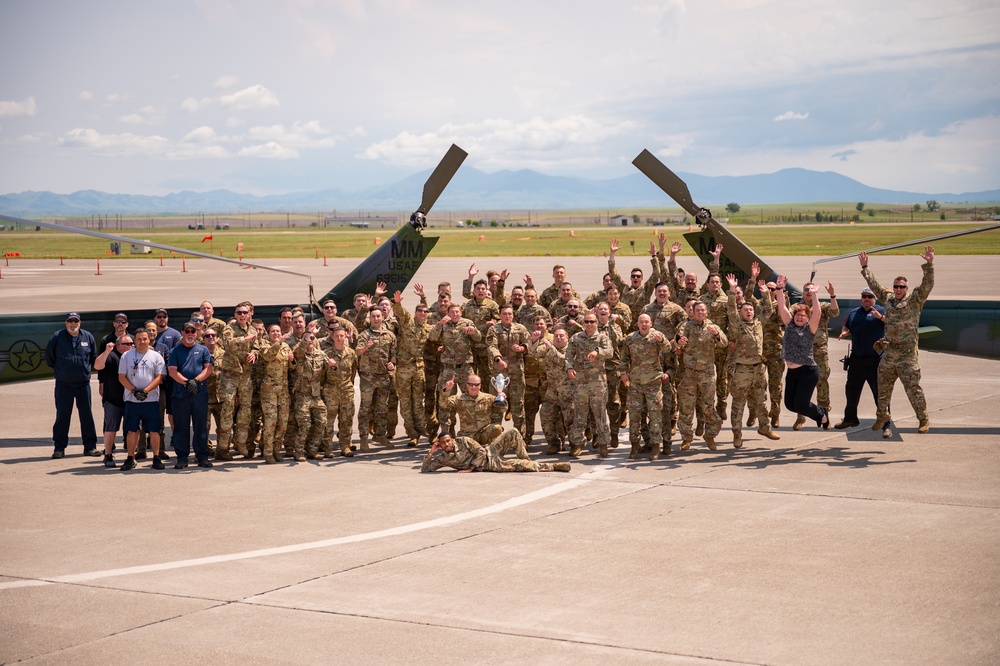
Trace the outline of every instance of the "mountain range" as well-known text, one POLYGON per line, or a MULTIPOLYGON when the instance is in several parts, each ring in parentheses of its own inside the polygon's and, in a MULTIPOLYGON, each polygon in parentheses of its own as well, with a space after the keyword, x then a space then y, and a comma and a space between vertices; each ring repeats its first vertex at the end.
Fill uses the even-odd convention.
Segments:
MULTIPOLYGON (((56 215, 205 213, 350 211, 354 210, 408 212, 418 206, 423 185, 430 173, 429 169, 388 185, 356 190, 334 189, 261 196, 218 190, 202 192, 184 191, 158 196, 115 194, 87 190, 66 194, 32 191, 0 195, 0 213, 24 216, 56 215)), ((470 167, 461 168, 436 204, 435 210, 480 210, 631 209, 675 206, 673 202, 641 173, 605 180, 552 176, 529 170, 486 172, 470 167)), ((746 176, 707 176, 679 173, 699 205, 719 207, 734 201, 741 205, 822 202, 905 204, 922 203, 932 199, 945 203, 987 204, 1000 201, 1000 189, 965 193, 922 193, 874 188, 837 173, 791 168, 772 173, 746 176)))

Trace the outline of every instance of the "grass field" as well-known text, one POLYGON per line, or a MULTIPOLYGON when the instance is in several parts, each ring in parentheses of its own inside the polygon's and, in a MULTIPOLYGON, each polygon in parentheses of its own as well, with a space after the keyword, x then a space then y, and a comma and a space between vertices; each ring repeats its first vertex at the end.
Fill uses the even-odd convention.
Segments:
MULTIPOLYGON (((441 236, 433 255, 439 257, 511 256, 597 256, 606 252, 611 238, 620 239, 623 257, 634 253, 630 241, 634 241, 635 254, 644 254, 656 232, 665 232, 669 240, 680 240, 689 227, 687 226, 609 228, 605 226, 572 229, 568 227, 535 228, 429 229, 426 234, 441 236)), ((329 257, 364 257, 374 249, 377 238, 388 239, 394 230, 317 230, 313 229, 271 230, 230 229, 225 231, 131 230, 111 232, 172 246, 234 258, 237 254, 237 243, 243 243, 242 256, 247 259, 268 258, 307 258, 325 254, 329 257), (200 242, 210 232, 213 241, 200 242)), ((746 244, 764 256, 832 256, 947 233, 986 226, 989 222, 970 223, 880 224, 828 224, 765 226, 732 225, 731 229, 746 244)), ((0 253, 19 253, 21 258, 110 258, 108 240, 45 230, 0 232, 0 253)), ((935 249, 938 254, 971 255, 1000 254, 1000 229, 936 242, 935 249)), ((893 254, 911 254, 916 251, 913 247, 889 252, 893 254)), ((131 254, 126 245, 120 259, 144 256, 131 254)))

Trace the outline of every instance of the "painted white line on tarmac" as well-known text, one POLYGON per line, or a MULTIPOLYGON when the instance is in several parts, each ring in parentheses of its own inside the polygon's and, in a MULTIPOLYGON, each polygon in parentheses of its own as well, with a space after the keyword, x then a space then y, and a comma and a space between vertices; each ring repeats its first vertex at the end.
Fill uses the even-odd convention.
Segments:
POLYGON ((447 526, 498 513, 539 501, 576 488, 608 475, 614 467, 610 465, 601 465, 577 477, 551 486, 481 508, 438 518, 381 530, 298 544, 154 564, 97 571, 46 578, 13 581, 0 584, 0 590, 48 585, 59 583, 81 583, 119 576, 149 573, 298 552, 361 542, 402 535, 429 529, 447 526))

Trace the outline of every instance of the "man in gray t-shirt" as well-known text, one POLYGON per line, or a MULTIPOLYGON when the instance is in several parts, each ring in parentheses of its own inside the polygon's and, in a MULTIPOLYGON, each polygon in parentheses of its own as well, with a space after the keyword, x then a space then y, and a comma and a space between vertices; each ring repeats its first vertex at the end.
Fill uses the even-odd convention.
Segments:
POLYGON ((145 329, 138 329, 134 336, 135 348, 128 351, 122 356, 119 365, 119 379, 125 390, 125 424, 127 451, 128 457, 120 468, 123 472, 136 467, 135 458, 140 428, 148 433, 151 446, 154 452, 152 467, 156 469, 164 469, 163 461, 159 458, 161 417, 159 411, 159 387, 166 373, 166 366, 161 354, 150 348, 150 335, 145 329))

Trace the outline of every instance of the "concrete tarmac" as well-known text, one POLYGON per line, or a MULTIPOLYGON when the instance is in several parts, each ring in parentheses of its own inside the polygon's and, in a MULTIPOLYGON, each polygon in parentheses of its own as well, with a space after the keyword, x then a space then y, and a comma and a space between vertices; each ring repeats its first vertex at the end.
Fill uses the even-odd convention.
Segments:
MULTIPOLYGON (((770 441, 745 428, 745 448, 733 450, 727 424, 713 453, 701 443, 656 461, 627 461, 627 434, 607 461, 587 452, 569 474, 418 473, 426 447, 381 449, 357 458, 265 465, 259 460, 218 463, 212 470, 152 471, 147 460, 133 473, 104 469, 99 458, 84 458, 75 422, 67 458, 51 461, 52 383, 44 380, 0 388, 0 663, 455 663, 993 664, 1000 660, 1000 362, 922 351, 923 382, 931 414, 931 432, 922 436, 899 384, 893 402, 896 431, 889 441, 869 429, 875 412, 870 394, 861 398, 862 425, 851 430, 789 429, 793 416, 782 413, 781 441, 770 441)), ((2 270, 0 312, 140 307, 195 308, 204 297, 222 307, 247 297, 259 303, 304 302, 299 278, 191 261, 180 274, 178 261, 107 262, 98 277, 88 262, 20 262, 2 270)), ((937 297, 962 284, 962 296, 990 296, 994 258, 938 257, 937 297)), ((552 263, 563 263, 585 293, 597 288, 605 267, 599 258, 508 259, 516 283, 530 270, 538 287, 547 287, 552 263)), ((458 286, 471 259, 430 259, 417 277, 430 291, 443 278, 458 286)), ((275 261, 277 265, 313 271, 321 294, 356 262, 275 261)), ((885 281, 902 272, 918 282, 920 259, 915 257, 872 257, 872 267, 885 281)), ((863 285, 855 261, 817 277, 854 296, 863 285)), ((836 421, 842 416, 844 371, 836 364, 830 381, 836 421)), ((810 258, 777 259, 800 284, 809 273, 810 258)), ((847 344, 831 339, 830 359, 843 357, 847 344)), ((623 258, 620 269, 649 263, 623 258)), ((539 437, 530 452, 543 457, 539 437)), ((493 258, 479 267, 503 267, 493 258)))

